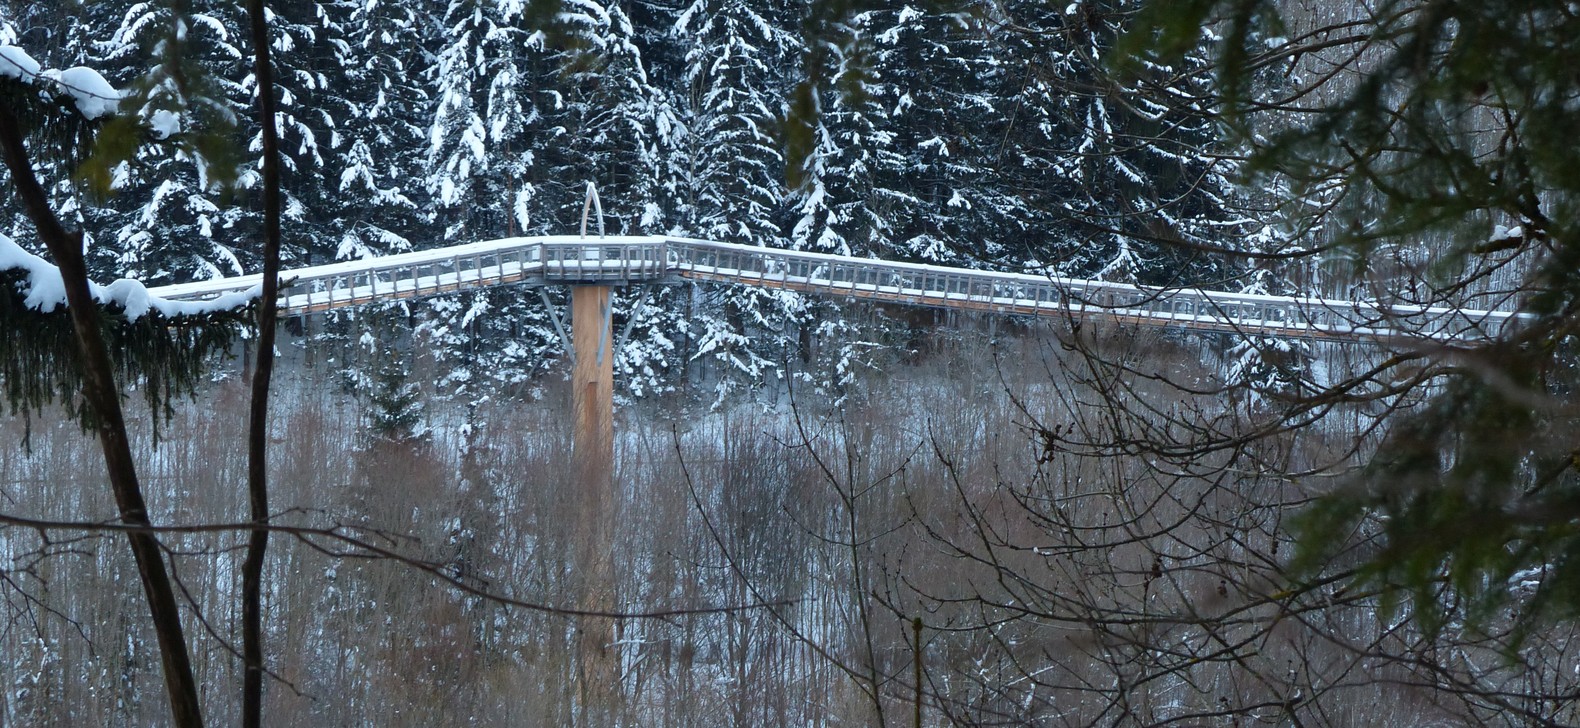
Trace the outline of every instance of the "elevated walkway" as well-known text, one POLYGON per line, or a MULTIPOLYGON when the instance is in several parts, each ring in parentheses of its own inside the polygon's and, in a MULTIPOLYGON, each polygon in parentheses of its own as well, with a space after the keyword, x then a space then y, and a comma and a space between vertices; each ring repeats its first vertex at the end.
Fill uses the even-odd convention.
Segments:
MULTIPOLYGON (((614 237, 545 236, 510 238, 283 271, 282 314, 293 315, 505 285, 624 285, 692 280, 780 289, 860 300, 1021 315, 1118 321, 1139 325, 1185 328, 1294 338, 1478 340, 1496 336, 1520 315, 1509 311, 1387 305, 1372 302, 1240 294, 1192 289, 1163 289, 1079 279, 986 271, 749 246, 677 237, 614 237)), ((249 289, 260 281, 253 275, 153 288, 149 294, 172 300, 200 300, 249 289)))

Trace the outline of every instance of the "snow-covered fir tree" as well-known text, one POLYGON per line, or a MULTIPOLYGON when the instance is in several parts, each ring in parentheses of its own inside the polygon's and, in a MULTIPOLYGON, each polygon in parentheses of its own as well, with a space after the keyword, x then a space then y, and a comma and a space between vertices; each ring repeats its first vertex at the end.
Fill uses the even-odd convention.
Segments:
MULTIPOLYGON (((661 234, 667 231, 665 158, 680 125, 670 94, 652 85, 634 27, 618 1, 604 6, 581 4, 581 12, 567 17, 585 46, 563 53, 561 64, 569 89, 562 110, 550 116, 564 127, 583 130, 579 137, 562 146, 550 159, 561 162, 551 167, 550 177, 561 182, 583 178, 595 184, 605 212, 603 220, 589 221, 589 232, 602 228, 609 234, 661 234)), ((651 285, 647 291, 624 290, 615 299, 615 325, 622 328, 630 322, 632 334, 617 353, 616 365, 631 392, 639 394, 669 388, 666 374, 677 356, 676 334, 681 312, 675 304, 684 291, 651 285)), ((570 222, 587 200, 583 195, 566 194, 569 207, 561 206, 553 217, 570 222)))
MULTIPOLYGON (((89 21, 95 19, 88 9, 72 5, 17 2, 0 2, 0 45, 17 45, 45 68, 69 67, 87 62, 93 37, 89 21)), ((45 135, 36 133, 31 140, 34 144, 47 143, 49 151, 38 155, 35 163, 41 181, 64 219, 72 220, 92 212, 83 210, 78 189, 69 179, 72 172, 70 160, 81 155, 80 139, 74 137, 68 139, 50 138, 45 142, 45 135)), ((23 215, 0 216, 0 232, 26 246, 33 240, 31 226, 23 215)), ((90 235, 87 240, 91 247, 94 240, 90 235)), ((100 19, 99 26, 106 24, 100 19)))
MULTIPOLYGON (((428 80, 433 109, 427 135, 425 182, 435 220, 430 233, 434 246, 546 231, 539 196, 542 174, 539 155, 548 145, 567 143, 569 130, 545 128, 544 106, 559 103, 562 93, 543 84, 547 35, 527 24, 527 4, 514 0, 450 0, 440 15, 440 40, 428 80)), ((435 355, 454 364, 442 385, 456 391, 474 393, 497 384, 521 385, 539 372, 560 346, 545 313, 529 293, 515 292, 478 292, 432 302, 433 319, 422 326, 423 337, 434 344, 435 355)))
POLYGON ((94 251, 100 257, 113 254, 115 272, 158 283, 236 275, 250 270, 251 250, 257 246, 245 224, 251 213, 241 203, 240 176, 244 174, 242 141, 237 136, 238 122, 251 100, 243 80, 248 56, 234 30, 239 27, 238 10, 224 6, 187 11, 157 3, 105 3, 125 7, 119 23, 97 48, 96 60, 114 70, 113 82, 131 90, 134 95, 122 103, 122 113, 142 118, 156 144, 140 146, 137 154, 111 171, 115 219, 110 228, 115 243, 94 251))
POLYGON ((688 136, 689 186, 682 192, 688 199, 678 224, 690 234, 739 244, 776 245, 781 235, 776 217, 783 200, 784 161, 771 129, 783 113, 783 98, 789 83, 786 68, 793 59, 796 37, 765 13, 771 6, 739 0, 695 0, 679 17, 678 26, 690 43, 684 74, 688 136))
POLYGON ((332 189, 323 211, 340 226, 333 256, 337 259, 355 259, 411 250, 418 244, 413 241, 431 220, 428 192, 422 183, 421 158, 411 153, 426 141, 428 96, 420 78, 426 46, 433 37, 436 21, 422 5, 381 0, 359 1, 328 5, 331 29, 330 45, 335 71, 327 93, 338 98, 343 114, 337 116, 329 139, 333 154, 328 175, 332 189))
MULTIPOLYGON (((270 4, 271 59, 274 65, 279 109, 276 120, 280 140, 283 205, 285 224, 282 257, 286 265, 303 265, 333 261, 341 242, 346 196, 339 191, 335 155, 342 145, 340 120, 352 118, 355 101, 344 94, 356 90, 342 58, 337 57, 347 29, 339 26, 334 4, 315 2, 283 2, 270 4)), ((261 132, 249 117, 247 149, 250 156, 262 151, 261 132)), ((243 187, 250 189, 260 184, 255 170, 243 176, 243 187)), ((250 74, 243 85, 255 95, 255 83, 250 74)))
POLYGON ((428 134, 426 185, 435 202, 436 220, 444 241, 458 242, 525 233, 540 221, 533 220, 537 154, 546 145, 566 141, 555 137, 571 130, 544 129, 541 100, 553 105, 559 93, 537 85, 545 53, 545 34, 524 25, 526 4, 518 0, 449 0, 440 20, 442 45, 434 52, 434 64, 429 72, 433 109, 428 134))
POLYGON ((1222 256, 1201 252, 1239 238, 1254 222, 1236 209, 1231 165, 1216 146, 1203 58, 1189 57, 1180 68, 1139 59, 1135 79, 1122 86, 1102 65, 1140 5, 1133 0, 1084 0, 1062 6, 1031 1, 1002 3, 994 20, 1010 30, 1002 33, 994 55, 1007 70, 998 79, 1007 118, 994 168, 1002 175, 996 191, 1018 195, 1028 208, 1029 235, 998 234, 998 240, 1025 242, 1005 254, 1030 267, 1043 266, 1066 275, 1155 284, 1224 287, 1238 273, 1222 256))
MULTIPOLYGON (((52 186, 59 212, 83 228, 91 272, 98 278, 132 276, 156 284, 242 273, 246 262, 233 226, 246 214, 230 202, 241 153, 234 132, 243 95, 240 84, 243 57, 231 29, 236 27, 233 8, 182 11, 162 3, 107 0, 93 3, 21 3, 11 9, 20 22, 15 41, 40 50, 46 66, 62 68, 83 65, 102 71, 107 81, 127 94, 119 103, 119 117, 100 130, 92 158, 86 149, 41 155, 43 179, 52 186)), ((21 240, 32 237, 20 215, 10 219, 21 240)))
MULTIPOLYGON (((683 234, 741 244, 783 247, 783 234, 778 220, 785 198, 783 155, 771 131, 784 112, 784 97, 789 85, 787 69, 795 57, 799 38, 785 27, 786 10, 775 3, 766 4, 731 0, 695 0, 678 16, 677 27, 690 42, 682 77, 685 88, 685 179, 674 225, 683 234)), ((724 370, 756 379, 774 366, 777 335, 802 307, 800 296, 786 292, 697 289, 692 318, 694 343, 688 353, 690 358, 716 360, 724 370), (775 335, 754 340, 753 333, 765 331, 775 335)))
POLYGON ((852 139, 845 143, 871 147, 871 189, 865 228, 882 236, 876 255, 972 267, 1000 263, 1005 235, 1034 234, 1021 196, 1000 184, 999 157, 1019 97, 1006 91, 1005 77, 1016 69, 995 57, 992 26, 985 20, 991 4, 971 2, 924 10, 909 5, 859 16, 860 26, 871 45, 872 81, 866 84, 872 110, 883 118, 866 140, 852 139))

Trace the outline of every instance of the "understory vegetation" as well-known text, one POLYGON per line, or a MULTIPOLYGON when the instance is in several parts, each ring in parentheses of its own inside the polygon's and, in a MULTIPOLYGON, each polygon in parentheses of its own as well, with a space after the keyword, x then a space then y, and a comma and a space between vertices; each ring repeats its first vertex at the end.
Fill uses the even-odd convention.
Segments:
MULTIPOLYGON (((1290 580, 1291 513, 1363 463, 1376 444, 1373 405, 1339 407, 1302 429, 1240 447, 1164 452, 1147 429, 1188 423, 1255 430, 1258 403, 1212 393, 1230 352, 1219 337, 1002 323, 964 320, 958 333, 923 335, 862 374, 838 401, 788 383, 712 410, 682 396, 620 407, 613 542, 616 603, 645 611, 764 604, 744 611, 619 622, 620 682, 612 713, 629 725, 869 725, 1134 724, 1270 722, 1306 725, 1556 723, 1575 721, 1572 627, 1546 627, 1507 650, 1495 618, 1487 635, 1453 624, 1432 632, 1345 579, 1346 562, 1324 564, 1321 579, 1290 580), (1115 376, 1124 361, 1156 369, 1154 379, 1115 376), (1168 410, 1148 417, 1136 403, 1168 410)), ((384 402, 345 394, 330 353, 291 344, 273 432, 275 525, 338 529, 389 551, 381 555, 309 534, 271 549, 265 580, 272 679, 265 714, 280 725, 579 725, 571 619, 518 608, 453 588, 449 578, 497 596, 550 605, 572 605, 574 514, 566 393, 550 378, 536 396, 461 407, 414 385, 417 415, 390 429, 384 402)), ((168 711, 130 560, 115 533, 65 533, 4 527, 5 625, 0 644, 7 725, 158 725, 168 711)), ((240 495, 243 372, 231 371, 179 406, 155 447, 147 421, 134 427, 156 523, 205 524, 233 521, 240 495)), ((195 635, 192 656, 212 722, 235 718, 236 556, 244 531, 168 534, 164 541, 195 635)), ((35 419, 32 451, 0 459, 0 491, 10 515, 64 522, 113 520, 93 444, 67 416, 35 419)), ((1324 345, 1319 360, 1351 368, 1378 356, 1371 347, 1324 345)), ((433 363, 419 356, 411 382, 424 382, 433 363)))

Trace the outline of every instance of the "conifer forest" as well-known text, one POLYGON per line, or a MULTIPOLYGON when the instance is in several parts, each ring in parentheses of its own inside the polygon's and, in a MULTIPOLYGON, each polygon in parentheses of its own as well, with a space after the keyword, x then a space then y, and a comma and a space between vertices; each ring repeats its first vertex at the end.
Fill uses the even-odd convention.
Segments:
POLYGON ((1555 726, 1580 724, 1580 36, 1580 3, 1551 0, 0 0, 0 726, 1555 726), (534 279, 466 287, 458 252, 447 290, 303 311, 281 307, 305 270, 523 237, 702 241, 1061 285, 1057 315, 676 275, 615 287, 534 279), (184 284, 251 275, 261 283, 208 301, 164 298, 184 284), (1197 297, 1189 317, 1143 318, 1182 292, 1197 297), (602 334, 582 315, 591 288, 604 291, 602 334), (601 366, 614 384, 602 401, 579 377, 601 366))

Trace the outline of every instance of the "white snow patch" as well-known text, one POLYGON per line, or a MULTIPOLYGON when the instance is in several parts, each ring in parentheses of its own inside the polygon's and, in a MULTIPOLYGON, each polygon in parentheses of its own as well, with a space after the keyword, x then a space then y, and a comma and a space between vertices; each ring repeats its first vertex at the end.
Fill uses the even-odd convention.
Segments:
POLYGON ((0 271, 21 270, 27 273, 27 292, 23 305, 47 313, 65 304, 65 291, 61 275, 56 267, 23 249, 6 236, 0 233, 0 271))
POLYGON ((21 48, 13 45, 0 45, 0 77, 8 77, 27 83, 38 83, 42 78, 51 81, 56 90, 71 98, 79 111, 90 120, 97 119, 115 112, 125 94, 113 86, 96 70, 83 66, 78 66, 63 70, 51 69, 41 70, 41 65, 21 48))
POLYGON ((167 139, 181 132, 182 127, 180 114, 167 110, 156 110, 146 119, 150 129, 158 139, 167 139))
POLYGON ((1522 225, 1517 225, 1511 228, 1498 223, 1487 242, 1493 243, 1497 243, 1522 239, 1525 235, 1522 225))

